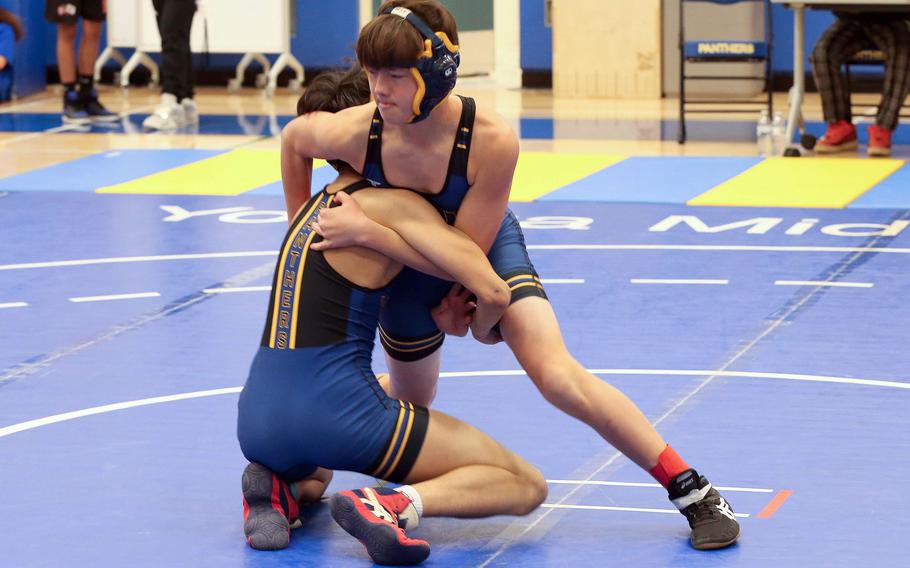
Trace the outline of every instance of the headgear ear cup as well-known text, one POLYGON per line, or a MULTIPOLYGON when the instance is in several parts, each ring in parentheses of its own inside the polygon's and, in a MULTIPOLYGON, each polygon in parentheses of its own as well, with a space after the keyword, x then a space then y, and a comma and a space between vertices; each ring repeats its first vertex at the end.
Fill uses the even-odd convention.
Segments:
POLYGON ((384 10, 381 14, 392 14, 408 21, 424 36, 424 49, 411 71, 419 86, 412 105, 413 116, 410 122, 418 122, 426 118, 434 108, 440 104, 454 87, 457 79, 457 68, 460 62, 459 47, 451 42, 444 32, 433 32, 429 26, 409 9, 402 7, 395 7, 384 10))

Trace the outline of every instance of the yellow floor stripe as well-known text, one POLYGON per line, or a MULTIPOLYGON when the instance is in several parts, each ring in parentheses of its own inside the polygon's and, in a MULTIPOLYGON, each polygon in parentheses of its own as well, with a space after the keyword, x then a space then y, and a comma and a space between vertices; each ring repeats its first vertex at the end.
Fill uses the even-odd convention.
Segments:
MULTIPOLYGON (((115 185, 99 188, 98 193, 179 195, 237 195, 280 180, 280 151, 274 150, 238 149, 182 166, 115 185)), ((322 160, 314 160, 314 169, 327 163, 322 160)))
POLYGON ((843 208, 905 164, 902 160, 890 159, 823 158, 769 158, 737 176, 713 188, 689 201, 688 205, 843 208))
POLYGON ((510 201, 532 201, 537 198, 622 161, 626 156, 606 154, 558 154, 539 152, 521 152, 512 185, 510 201))

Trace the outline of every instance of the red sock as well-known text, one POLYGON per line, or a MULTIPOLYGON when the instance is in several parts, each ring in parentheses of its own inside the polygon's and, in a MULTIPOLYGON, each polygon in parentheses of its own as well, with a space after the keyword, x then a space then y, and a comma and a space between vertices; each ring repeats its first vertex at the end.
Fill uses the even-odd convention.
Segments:
POLYGON ((676 452, 669 444, 658 457, 658 463, 649 472, 665 489, 672 478, 691 468, 676 452))

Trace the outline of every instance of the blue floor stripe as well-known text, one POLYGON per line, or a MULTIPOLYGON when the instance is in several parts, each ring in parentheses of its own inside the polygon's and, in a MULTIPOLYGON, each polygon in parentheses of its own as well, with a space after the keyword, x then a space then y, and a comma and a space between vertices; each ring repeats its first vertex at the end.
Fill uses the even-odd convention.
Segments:
MULTIPOLYGON (((190 134, 272 136, 279 135, 283 127, 295 117, 288 115, 273 116, 261 115, 219 115, 205 114, 200 116, 200 124, 178 129, 177 133, 190 134)), ((60 113, 0 113, 0 132, 17 132, 21 133, 40 132, 64 126, 60 113)), ((149 113, 140 113, 122 117, 118 122, 94 123, 82 125, 69 125, 60 133, 91 133, 130 134, 150 132, 142 127, 142 123, 149 113)))
POLYGON ((19 191, 76 191, 91 192, 100 187, 121 183, 207 158, 223 152, 219 150, 194 150, 124 150, 101 153, 29 172, 0 179, 0 190, 19 191))
POLYGON ((847 208, 877 208, 910 209, 910 165, 905 165, 861 196, 850 204, 847 208))
MULTIPOLYGON (((520 118, 519 125, 520 139, 637 140, 676 140, 679 122, 674 119, 661 120, 657 119, 609 119, 593 120, 559 119, 540 117, 520 118)), ((721 141, 742 142, 755 141, 755 121, 705 120, 686 120, 687 139, 691 141, 721 141)), ((893 134, 892 140, 893 144, 910 144, 910 125, 899 125, 893 134)), ((825 131, 826 123, 819 121, 807 122, 807 132, 821 138, 825 131)), ((860 143, 865 144, 867 140, 867 124, 859 124, 857 130, 860 143)))
MULTIPOLYGON (((678 119, 602 119, 598 120, 578 119, 557 119, 545 117, 526 117, 519 120, 519 134, 522 139, 647 140, 675 140, 678 127, 678 119)), ((198 125, 182 129, 180 133, 201 134, 269 136, 278 136, 283 127, 293 119, 293 115, 228 115, 202 114, 198 125)), ((694 141, 755 141, 755 120, 701 120, 686 120, 688 139, 694 141)), ((63 126, 60 113, 11 113, 0 113, 0 132, 39 132, 63 126)), ((92 124, 68 128, 62 133, 140 133, 145 131, 141 125, 148 113, 134 113, 124 117, 118 122, 92 124)), ((899 125, 893 134, 893 144, 910 144, 910 125, 899 125)), ((826 123, 817 121, 807 123, 807 131, 819 137, 824 133, 826 123)), ((866 124, 859 124, 858 129, 859 142, 865 144, 867 140, 866 124)))
POLYGON ((596 201, 658 203, 682 203, 743 172, 760 162, 761 158, 743 157, 632 157, 544 196, 539 199, 545 201, 596 201))

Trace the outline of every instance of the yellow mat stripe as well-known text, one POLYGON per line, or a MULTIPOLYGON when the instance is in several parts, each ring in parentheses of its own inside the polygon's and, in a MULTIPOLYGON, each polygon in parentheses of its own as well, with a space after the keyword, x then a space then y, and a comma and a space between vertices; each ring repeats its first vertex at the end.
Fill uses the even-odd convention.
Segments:
POLYGON ((510 201, 524 202, 531 201, 624 160, 627 156, 604 154, 556 154, 540 152, 521 152, 519 157, 511 190, 510 201))
POLYGON ((731 179, 688 201, 689 205, 793 207, 823 208, 843 208, 902 166, 905 162, 894 159, 815 158, 769 158, 731 179))
MULTIPOLYGON (((119 184, 96 189, 99 193, 178 195, 237 195, 280 180, 280 151, 274 150, 238 149, 172 169, 167 170, 119 184)), ((314 168, 323 166, 327 163, 322 160, 314 160, 314 168)))

